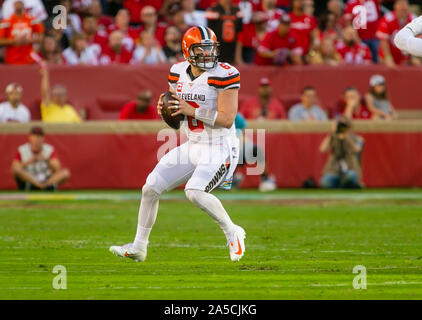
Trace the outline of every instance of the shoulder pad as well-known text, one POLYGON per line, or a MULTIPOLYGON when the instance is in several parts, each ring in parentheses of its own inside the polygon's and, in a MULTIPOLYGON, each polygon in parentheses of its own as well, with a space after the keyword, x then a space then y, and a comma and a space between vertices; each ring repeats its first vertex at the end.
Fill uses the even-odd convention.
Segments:
POLYGON ((172 65, 172 66, 170 69, 168 76, 168 82, 171 83, 177 83, 180 77, 180 75, 184 70, 187 66, 186 65, 187 61, 183 61, 178 63, 172 65))

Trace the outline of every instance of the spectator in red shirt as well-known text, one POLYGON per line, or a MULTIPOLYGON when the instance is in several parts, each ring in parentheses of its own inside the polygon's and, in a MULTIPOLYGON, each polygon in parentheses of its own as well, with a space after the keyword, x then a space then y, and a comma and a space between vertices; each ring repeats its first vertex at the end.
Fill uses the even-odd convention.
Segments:
POLYGON ((238 36, 238 41, 242 55, 242 58, 245 63, 253 63, 257 51, 260 43, 264 38, 267 33, 267 18, 264 12, 258 11, 253 14, 252 18, 252 22, 244 25, 242 30, 238 36))
POLYGON ((248 13, 243 14, 244 17, 248 15, 251 16, 247 23, 243 17, 243 26, 241 31, 239 32, 237 41, 241 52, 243 62, 248 63, 253 63, 255 55, 260 43, 264 38, 267 32, 270 32, 276 30, 279 24, 279 19, 285 12, 277 7, 277 0, 257 0, 249 2, 250 6, 248 13))
POLYGON ((280 17, 285 13, 284 11, 278 8, 277 7, 277 0, 262 0, 261 2, 262 12, 265 14, 267 22, 267 32, 273 31, 273 30, 277 29, 279 22, 280 17))
POLYGON ((351 26, 347 26, 343 31, 343 39, 337 43, 336 48, 341 55, 345 64, 368 64, 372 63, 372 57, 371 52, 368 46, 360 40, 356 30, 351 26))
POLYGON ((14 13, 10 18, 3 20, 0 24, 0 46, 6 46, 5 61, 6 64, 25 65, 35 63, 30 54, 33 52, 33 44, 39 42, 39 36, 43 33, 44 29, 42 23, 37 23, 33 17, 28 15, 24 11, 24 2, 19 0, 14 2, 14 13))
POLYGON ((98 30, 105 31, 107 30, 109 26, 113 23, 113 19, 107 15, 103 15, 103 11, 101 3, 99 0, 92 0, 89 9, 88 14, 93 16, 97 18, 98 28, 98 30))
POLYGON ((291 0, 277 0, 277 6, 283 9, 287 9, 290 8, 291 4, 291 0))
POLYGON ((266 34, 258 49, 258 53, 255 57, 255 63, 259 65, 272 65, 270 64, 282 65, 288 63, 299 65, 302 64, 303 49, 298 44, 290 29, 290 18, 288 14, 285 14, 280 17, 280 23, 276 30, 273 31, 266 34))
POLYGON ((370 48, 373 62, 378 63, 378 55, 379 41, 376 37, 376 33, 378 28, 379 22, 382 16, 380 8, 380 3, 384 0, 349 0, 346 5, 344 13, 344 18, 347 24, 353 26, 354 29, 358 30, 358 34, 360 38, 370 48), (366 12, 366 25, 363 24, 364 19, 359 16, 363 11, 357 9, 356 6, 363 6, 366 12))
POLYGON ((108 33, 118 30, 122 32, 124 36, 123 41, 125 48, 129 51, 133 51, 135 44, 136 39, 138 39, 140 32, 139 28, 134 28, 129 25, 129 17, 130 19, 129 13, 127 9, 120 9, 115 17, 114 24, 110 25, 108 29, 108 33))
POLYGON ((155 12, 159 11, 163 4, 163 0, 125 0, 124 3, 125 8, 127 8, 130 12, 130 22, 132 23, 136 23, 138 24, 142 22, 141 13, 144 7, 148 6, 152 6, 155 10, 155 12))
POLYGON ((336 23, 336 14, 332 12, 328 11, 327 11, 320 16, 320 18, 318 26, 318 33, 320 41, 324 39, 328 38, 334 41, 336 41, 340 38, 341 34, 341 30, 336 23))
POLYGON ((344 92, 343 111, 343 115, 350 119, 363 119, 367 120, 372 118, 372 114, 364 104, 361 96, 358 90, 354 87, 348 87, 344 92))
POLYGON ((414 58, 410 58, 409 55, 397 48, 393 41, 397 32, 416 17, 409 12, 409 5, 408 0, 397 0, 394 5, 394 11, 387 13, 381 20, 378 27, 377 36, 380 41, 380 59, 386 66, 394 66, 408 63, 412 64, 416 64, 420 63, 420 60, 414 58))
POLYGON ((199 0, 197 4, 197 7, 202 10, 205 10, 214 5, 215 5, 217 0, 199 0))
POLYGON ((16 181, 19 190, 56 190, 58 185, 69 179, 70 175, 70 170, 62 168, 56 152, 53 146, 44 143, 44 130, 40 127, 36 126, 31 128, 28 142, 20 146, 12 163, 11 170, 16 181))
POLYGON ((154 120, 159 119, 155 106, 151 105, 151 99, 152 95, 150 90, 142 90, 138 95, 136 101, 132 101, 126 104, 122 109, 119 116, 119 120, 137 120, 141 119, 145 120, 147 119, 154 120))
POLYGON ((304 13, 304 0, 292 0, 292 12, 288 13, 291 19, 291 30, 293 35, 297 40, 298 45, 302 48, 304 56, 312 49, 318 44, 318 34, 317 25, 314 17, 308 15, 304 13))
POLYGON ((152 6, 144 6, 141 12, 140 16, 142 24, 140 30, 141 32, 146 31, 152 33, 159 42, 162 47, 165 46, 164 35, 165 35, 166 25, 163 23, 158 23, 157 20, 158 18, 156 9, 152 6))
POLYGON ((115 30, 110 34, 109 39, 109 44, 105 47, 103 49, 99 59, 99 64, 104 65, 115 63, 122 63, 126 64, 130 63, 132 57, 132 53, 126 49, 123 43, 124 35, 120 30, 115 30))
POLYGON ((272 97, 272 89, 270 80, 267 78, 261 78, 259 82, 258 91, 257 95, 247 100, 241 105, 240 112, 245 118, 250 119, 262 120, 267 119, 286 119, 286 114, 284 108, 280 102, 276 98, 272 97))
POLYGON ((88 15, 83 18, 82 29, 89 47, 94 51, 97 57, 100 55, 101 51, 108 43, 108 35, 106 31, 98 29, 98 19, 92 15, 88 15))

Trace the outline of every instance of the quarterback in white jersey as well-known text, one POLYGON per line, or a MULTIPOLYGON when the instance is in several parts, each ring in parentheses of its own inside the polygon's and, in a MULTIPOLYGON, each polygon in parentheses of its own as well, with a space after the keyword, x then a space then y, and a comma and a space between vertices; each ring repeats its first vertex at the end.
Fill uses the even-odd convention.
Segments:
MULTIPOLYGON (((157 216, 159 199, 161 194, 186 182, 185 193, 188 199, 214 219, 226 236, 231 260, 238 261, 245 252, 245 230, 233 223, 219 199, 209 192, 218 187, 229 189, 234 171, 238 163, 239 151, 239 141, 236 135, 234 122, 238 107, 238 91, 240 87, 240 73, 235 67, 218 61, 219 51, 219 44, 213 31, 208 27, 198 26, 189 29, 183 36, 182 45, 185 61, 172 66, 168 75, 169 89, 173 94, 174 100, 168 102, 174 111, 173 116, 181 114, 185 116, 182 126, 186 131, 188 141, 173 149, 162 157, 154 169, 149 175, 142 189, 142 197, 138 217, 137 231, 134 242, 121 246, 111 246, 110 251, 118 256, 130 258, 136 261, 142 261, 146 259, 149 234, 157 216)), ((161 94, 157 107, 160 114, 163 104, 161 94)))
POLYGON ((418 57, 422 57, 422 39, 415 36, 422 35, 422 16, 418 16, 420 17, 414 19, 398 32, 395 37, 394 42, 398 48, 410 54, 418 57))

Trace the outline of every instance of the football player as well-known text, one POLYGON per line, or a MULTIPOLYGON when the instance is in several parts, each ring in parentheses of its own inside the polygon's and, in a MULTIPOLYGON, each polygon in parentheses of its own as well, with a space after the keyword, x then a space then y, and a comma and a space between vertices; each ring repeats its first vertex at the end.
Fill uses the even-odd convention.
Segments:
MULTIPOLYGON (((240 87, 240 75, 238 70, 229 64, 219 62, 219 44, 213 31, 209 27, 197 26, 187 30, 182 39, 183 54, 186 61, 175 64, 171 67, 168 77, 169 89, 173 94, 174 100, 169 101, 173 116, 180 114, 186 115, 182 125, 186 131, 188 141, 164 155, 148 177, 142 189, 142 197, 138 217, 137 232, 133 243, 120 246, 111 246, 110 251, 119 257, 127 257, 137 261, 145 261, 147 254, 148 239, 157 214, 160 195, 186 182, 185 193, 188 199, 205 212, 220 226, 226 237, 231 260, 238 261, 245 252, 245 230, 233 223, 219 199, 209 192, 219 186, 230 190, 233 174, 238 162, 239 152, 239 141, 236 135, 234 122, 238 107, 238 91, 240 87)), ((157 107, 159 115, 163 105, 161 94, 157 107)))
POLYGON ((422 16, 420 16, 413 20, 400 30, 395 37, 394 42, 399 49, 404 51, 410 54, 418 57, 422 57, 422 39, 415 37, 422 34, 422 16))

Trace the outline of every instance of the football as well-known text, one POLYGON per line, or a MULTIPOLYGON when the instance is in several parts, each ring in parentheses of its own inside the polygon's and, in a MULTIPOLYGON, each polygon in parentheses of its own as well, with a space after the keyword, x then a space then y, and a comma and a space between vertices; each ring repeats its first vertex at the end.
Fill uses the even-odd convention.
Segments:
POLYGON ((181 121, 183 121, 185 116, 182 114, 180 114, 176 116, 172 116, 172 113, 175 112, 174 109, 168 108, 171 106, 168 102, 176 99, 172 96, 174 94, 170 91, 166 91, 162 99, 163 103, 161 114, 163 119, 171 128, 175 129, 179 129, 181 124, 181 121))

